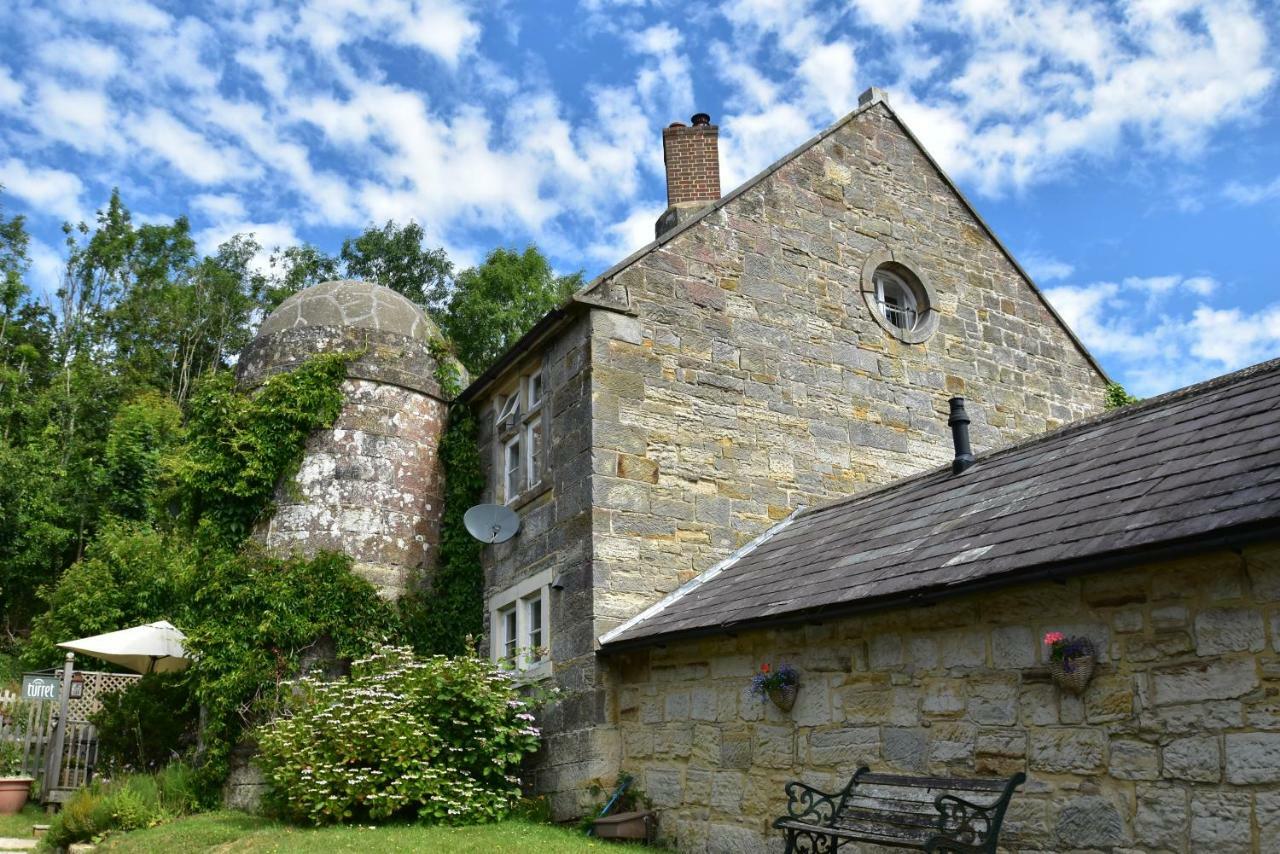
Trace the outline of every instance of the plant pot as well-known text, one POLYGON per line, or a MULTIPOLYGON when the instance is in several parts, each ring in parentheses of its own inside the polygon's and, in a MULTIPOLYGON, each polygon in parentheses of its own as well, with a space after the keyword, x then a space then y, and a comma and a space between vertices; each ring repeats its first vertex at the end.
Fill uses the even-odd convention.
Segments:
POLYGON ((795 703, 798 691, 798 684, 790 684, 776 687, 769 687, 766 692, 769 699, 783 712, 790 712, 795 703))
POLYGON ((1087 653, 1069 659, 1057 660, 1050 660, 1049 665, 1050 673, 1054 681, 1065 690, 1074 695, 1082 694, 1086 689, 1093 675, 1096 663, 1096 656, 1090 644, 1087 653))
POLYGON ((596 819, 593 823, 594 832, 598 838, 607 839, 617 839, 648 840, 650 835, 650 827, 653 813, 645 811, 631 811, 596 819))
POLYGON ((0 815, 12 815, 20 812, 27 802, 34 780, 30 777, 0 777, 0 815))

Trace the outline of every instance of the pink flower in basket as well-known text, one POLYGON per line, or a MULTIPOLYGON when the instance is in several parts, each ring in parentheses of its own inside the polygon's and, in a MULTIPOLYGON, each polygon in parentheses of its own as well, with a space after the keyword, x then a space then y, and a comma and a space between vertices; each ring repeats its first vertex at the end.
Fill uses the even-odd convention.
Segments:
POLYGON ((1044 637, 1044 643, 1051 646, 1060 643, 1065 640, 1065 636, 1063 632, 1048 632, 1044 637))

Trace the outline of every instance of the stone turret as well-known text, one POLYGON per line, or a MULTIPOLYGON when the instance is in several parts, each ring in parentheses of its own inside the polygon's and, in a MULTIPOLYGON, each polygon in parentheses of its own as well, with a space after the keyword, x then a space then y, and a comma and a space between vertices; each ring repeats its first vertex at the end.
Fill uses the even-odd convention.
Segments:
POLYGON ((446 399, 436 379, 436 365, 428 344, 440 332, 419 307, 390 289, 360 281, 330 281, 293 294, 263 321, 256 337, 243 354, 237 371, 241 384, 252 388, 273 374, 292 369, 316 353, 357 352, 343 384, 344 408, 332 428, 312 434, 294 483, 278 486, 275 514, 256 534, 277 551, 311 553, 320 549, 342 550, 354 557, 355 569, 389 599, 402 595, 417 578, 430 579, 442 507, 442 477, 438 467, 437 445, 446 417, 446 399))

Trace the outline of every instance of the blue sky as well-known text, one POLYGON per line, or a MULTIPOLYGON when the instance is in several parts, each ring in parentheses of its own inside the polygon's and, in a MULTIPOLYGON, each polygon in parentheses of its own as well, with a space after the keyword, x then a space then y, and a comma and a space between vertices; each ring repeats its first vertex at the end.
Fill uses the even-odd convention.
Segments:
POLYGON ((1011 11, 1003 0, 734 0, 693 3, 662 0, 476 0, 327 0, 288 5, 249 0, 186 4, 123 0, 8 1, 0 27, 0 176, 6 209, 28 214, 35 241, 33 280, 48 288, 57 282, 61 221, 90 219, 115 185, 141 221, 188 214, 205 250, 238 231, 251 231, 268 247, 306 240, 331 250, 370 223, 415 220, 463 266, 497 245, 540 244, 561 270, 595 274, 648 240, 665 201, 659 128, 704 110, 719 124, 725 191, 853 108, 860 90, 878 85, 1116 379, 1146 396, 1280 354, 1280 7, 1237 0, 1153 0, 1116 4, 1063 0, 1027 0, 1011 11))

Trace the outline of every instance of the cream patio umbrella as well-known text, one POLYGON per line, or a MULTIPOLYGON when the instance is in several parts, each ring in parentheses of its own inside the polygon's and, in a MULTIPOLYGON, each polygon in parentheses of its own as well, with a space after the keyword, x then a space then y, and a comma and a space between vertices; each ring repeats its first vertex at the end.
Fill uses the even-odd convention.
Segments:
POLYGON ((173 672, 186 668, 190 662, 183 645, 184 634, 166 620, 57 644, 60 648, 102 659, 140 673, 173 672))

